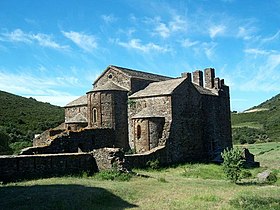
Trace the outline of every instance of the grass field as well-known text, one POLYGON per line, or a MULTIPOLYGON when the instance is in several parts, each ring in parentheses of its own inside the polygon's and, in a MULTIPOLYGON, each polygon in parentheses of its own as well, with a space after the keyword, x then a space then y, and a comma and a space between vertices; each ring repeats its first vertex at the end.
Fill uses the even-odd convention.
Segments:
MULTIPOLYGON (((226 180, 221 167, 222 166, 210 164, 186 164, 159 170, 135 170, 136 172, 149 176, 149 178, 139 177, 133 177, 129 182, 99 180, 95 177, 67 177, 44 179, 13 183, 0 186, 0 209, 280 209, 280 178, 278 172, 278 181, 273 184, 257 184, 247 180, 243 180, 240 184, 233 184, 226 180)), ((248 145, 256 155, 257 161, 264 161, 264 166, 273 169, 279 169, 279 143, 271 144, 248 145)), ((264 168, 250 170, 253 175, 266 169, 264 168)))

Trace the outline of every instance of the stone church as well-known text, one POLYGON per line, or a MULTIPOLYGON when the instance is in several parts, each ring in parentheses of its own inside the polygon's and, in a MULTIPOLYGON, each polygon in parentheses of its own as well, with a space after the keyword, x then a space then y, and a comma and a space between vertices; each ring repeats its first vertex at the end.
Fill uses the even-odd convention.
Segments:
POLYGON ((199 70, 189 73, 182 73, 180 77, 174 78, 111 65, 93 82, 93 88, 84 95, 66 105, 65 110, 65 129, 83 135, 83 132, 100 132, 100 138, 84 138, 93 142, 85 151, 99 146, 93 145, 103 145, 107 147, 123 148, 125 151, 129 151, 135 155, 141 156, 157 154, 161 161, 167 163, 207 160, 218 160, 222 151, 228 147, 232 147, 230 113, 230 105, 229 88, 224 84, 224 80, 216 77, 214 68, 207 68, 203 72, 199 70))

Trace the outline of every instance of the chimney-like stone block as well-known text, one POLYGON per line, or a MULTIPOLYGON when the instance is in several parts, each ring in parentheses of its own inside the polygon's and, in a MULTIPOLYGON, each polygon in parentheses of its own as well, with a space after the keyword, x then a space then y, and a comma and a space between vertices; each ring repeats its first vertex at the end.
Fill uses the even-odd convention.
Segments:
POLYGON ((194 83, 198 85, 203 87, 203 72, 199 70, 197 70, 193 72, 193 83, 194 83))
POLYGON ((210 89, 214 88, 214 83, 215 73, 215 69, 213 68, 207 68, 204 70, 205 76, 205 88, 209 88, 210 89))
POLYGON ((214 81, 214 85, 215 89, 221 89, 221 83, 220 78, 215 78, 214 81))
POLYGON ((183 72, 182 74, 181 72, 181 77, 183 78, 187 78, 188 81, 191 82, 191 73, 187 72, 183 72))

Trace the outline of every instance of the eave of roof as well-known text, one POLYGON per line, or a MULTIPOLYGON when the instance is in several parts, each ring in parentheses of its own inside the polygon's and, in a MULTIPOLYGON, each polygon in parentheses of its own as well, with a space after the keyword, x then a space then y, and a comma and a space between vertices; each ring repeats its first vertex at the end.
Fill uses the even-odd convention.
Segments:
POLYGON ((110 81, 106 83, 105 84, 94 88, 93 90, 89 91, 90 92, 105 91, 127 91, 125 92, 129 91, 124 88, 119 86, 111 81, 110 81))
POLYGON ((84 95, 80 97, 67 104, 68 105, 64 106, 65 108, 68 107, 80 106, 87 105, 87 95, 84 95))

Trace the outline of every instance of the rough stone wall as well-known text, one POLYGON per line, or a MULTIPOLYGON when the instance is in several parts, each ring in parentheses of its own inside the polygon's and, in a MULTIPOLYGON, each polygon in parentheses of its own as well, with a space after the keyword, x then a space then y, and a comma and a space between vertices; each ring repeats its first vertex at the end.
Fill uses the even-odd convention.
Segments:
POLYGON ((45 154, 64 153, 87 152, 91 151, 95 149, 106 147, 113 147, 115 136, 115 131, 112 129, 86 129, 79 131, 68 131, 56 136, 52 140, 49 145, 45 146, 37 147, 33 147, 27 148, 22 150, 22 155, 45 154))
POLYGON ((128 150, 129 146, 128 141, 128 120, 127 101, 128 101, 127 92, 119 91, 115 91, 113 92, 114 110, 113 109, 114 124, 115 136, 116 136, 114 144, 115 147, 123 148, 124 150, 128 150))
POLYGON ((135 119, 137 120, 133 120, 134 126, 134 148, 136 153, 142 153, 150 150, 149 144, 150 146, 149 137, 149 123, 148 119, 135 119))
POLYGON ((83 105, 81 106, 65 107, 65 122, 69 121, 70 119, 74 117, 79 113, 81 113, 86 119, 87 115, 87 105, 83 105))
POLYGON ((98 81, 93 85, 96 87, 97 87, 105 85, 108 81, 112 81, 113 82, 119 86, 124 88, 128 90, 132 89, 131 88, 131 83, 130 78, 131 77, 127 76, 119 71, 113 69, 109 69, 105 74, 100 77, 98 81))
POLYGON ((166 149, 164 146, 160 146, 144 153, 138 154, 125 155, 125 160, 129 167, 134 168, 144 168, 148 166, 148 164, 147 166, 148 161, 152 161, 159 160, 159 164, 162 166, 164 166, 168 165, 166 149))
POLYGON ((195 161, 204 159, 206 157, 203 153, 203 123, 202 106, 201 95, 197 91, 193 84, 186 80, 176 89, 172 95, 172 114, 173 118, 171 128, 170 135, 166 145, 168 153, 168 161, 170 162, 195 161))
POLYGON ((158 145, 160 146, 164 146, 166 141, 166 140, 169 136, 170 127, 172 119, 171 102, 171 97, 169 96, 158 96, 154 97, 140 98, 134 99, 130 99, 130 105, 129 103, 128 107, 129 139, 129 145, 132 150, 134 149, 134 144, 136 135, 135 134, 135 129, 134 120, 131 118, 141 111, 147 107, 147 108, 151 108, 158 111, 157 112, 164 118, 164 123, 163 127, 162 136, 159 140, 158 145))
POLYGON ((127 92, 123 91, 101 91, 97 92, 92 92, 88 93, 88 119, 89 127, 94 128, 109 128, 114 130, 115 132, 114 146, 126 149, 128 149, 128 133, 127 110, 127 92), (96 110, 97 116, 96 115, 97 120, 94 123, 94 111, 92 110, 96 110))
POLYGON ((46 177, 59 176, 70 174, 77 174, 83 172, 83 171, 92 173, 98 171, 97 165, 94 158, 91 154, 83 153, 78 154, 65 154, 33 155, 11 156, 0 156, 0 182, 6 182, 25 179, 46 177))
POLYGON ((147 87, 149 84, 153 82, 154 81, 148 80, 146 80, 133 78, 131 80, 131 88, 129 93, 132 94, 147 87))
POLYGON ((228 88, 224 86, 224 89, 219 91, 219 96, 215 96, 203 95, 203 106, 204 124, 203 122, 204 130, 204 135, 203 140, 204 138, 205 151, 207 154, 209 159, 217 159, 218 162, 220 157, 220 153, 227 147, 231 148, 232 146, 231 132, 230 111, 228 88))

